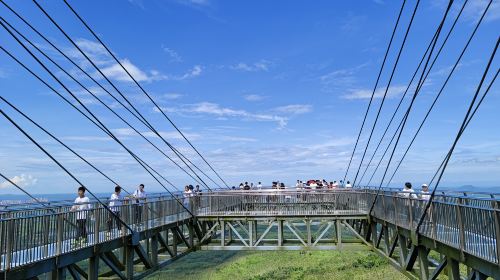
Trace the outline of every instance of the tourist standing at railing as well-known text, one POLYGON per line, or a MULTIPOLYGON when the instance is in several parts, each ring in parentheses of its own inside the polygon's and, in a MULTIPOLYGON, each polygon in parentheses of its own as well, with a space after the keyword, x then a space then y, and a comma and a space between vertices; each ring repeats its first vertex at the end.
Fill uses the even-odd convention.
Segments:
POLYGON ((346 186, 345 184, 345 188, 352 188, 352 184, 351 186, 350 181, 347 181, 346 186))
POLYGON ((262 183, 260 182, 258 182, 257 187, 258 190, 261 190, 262 188, 262 183))
POLYGON ((193 193, 191 189, 190 189, 188 185, 186 185, 183 193, 183 197, 184 199, 183 204, 186 208, 190 209, 190 199, 193 195, 193 193))
POLYGON ((412 190, 412 184, 410 182, 406 182, 401 195, 407 198, 416 198, 415 192, 413 188, 412 190))
POLYGON ((145 188, 144 184, 140 184, 133 194, 134 202, 135 223, 136 223, 139 227, 142 222, 143 209, 143 205, 146 201, 147 194, 146 193, 144 189, 145 188))
POLYGON ((421 189, 422 187, 421 191, 420 198, 427 201, 429 200, 431 195, 430 194, 429 188, 427 184, 422 184, 421 189))
POLYGON ((120 186, 116 186, 114 192, 111 196, 109 200, 109 206, 110 210, 114 213, 114 215, 110 213, 107 221, 108 231, 108 235, 110 235, 113 228, 113 221, 114 221, 118 229, 120 227, 120 223, 119 220, 121 207, 122 205, 121 188, 120 186))
POLYGON ((334 181, 333 183, 333 187, 332 185, 333 189, 335 189, 339 187, 339 183, 338 185, 337 181, 334 181))
POLYGON ((72 206, 70 211, 77 211, 76 215, 77 229, 77 233, 75 242, 78 243, 82 242, 85 243, 87 242, 87 232, 86 228, 88 212, 91 208, 91 206, 89 198, 85 196, 85 191, 86 191, 85 187, 81 186, 78 189, 78 197, 74 200, 75 205, 72 206))

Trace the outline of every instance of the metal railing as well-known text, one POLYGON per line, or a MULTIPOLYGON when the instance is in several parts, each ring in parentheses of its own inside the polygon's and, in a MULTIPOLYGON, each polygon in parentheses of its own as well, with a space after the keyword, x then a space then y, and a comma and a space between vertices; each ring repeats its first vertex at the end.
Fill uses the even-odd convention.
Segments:
POLYGON ((303 190, 299 191, 277 190, 263 190, 259 191, 225 191, 208 193, 192 198, 191 201, 194 212, 197 216, 309 216, 313 215, 317 216, 338 215, 366 215, 367 211, 367 193, 362 190, 303 190))
MULTIPOLYGON (((6 270, 81 249, 86 247, 120 238, 132 233, 99 203, 89 203, 90 209, 78 211, 71 211, 72 205, 46 209, 30 209, 25 212, 19 211, 6 212, 0 222, 0 270, 6 270)), ((140 231, 183 220, 190 217, 189 213, 174 199, 168 195, 164 197, 149 198, 146 202, 138 203, 134 200, 123 200, 122 205, 110 207, 121 218, 121 220, 135 230, 140 231)))
MULTIPOLYGON (((189 208, 195 216, 204 217, 244 216, 253 217, 266 217, 289 216, 293 217, 320 216, 354 216, 367 215, 377 193, 376 189, 356 189, 288 190, 266 190, 205 192, 200 195, 179 198, 182 205, 171 196, 152 196, 139 205, 134 199, 122 201, 122 205, 111 208, 119 214, 120 218, 134 230, 141 231, 189 218, 189 214, 183 207, 189 208)), ((0 270, 6 270, 56 256, 100 243, 106 242, 129 235, 130 231, 118 223, 108 211, 98 203, 92 202, 89 210, 81 211, 70 211, 74 203, 66 202, 46 207, 34 206, 28 209, 17 207, 3 209, 0 213, 0 270)), ((435 196, 419 230, 419 234, 490 262, 499 264, 500 242, 500 202, 498 194, 448 193, 440 193, 435 196)), ((415 230, 427 202, 417 193, 408 196, 398 190, 384 189, 379 193, 371 216, 410 230, 415 230)))
MULTIPOLYGON (((455 196, 436 194, 425 216, 418 233, 439 242, 446 244, 459 250, 499 265, 500 255, 500 201, 497 194, 474 197, 470 195, 464 196, 455 196)), ((372 215, 377 218, 410 230, 415 230, 428 201, 414 196, 405 197, 399 192, 384 191, 380 193, 374 207, 372 215)), ((370 197, 369 203, 373 203, 374 195, 370 197)))

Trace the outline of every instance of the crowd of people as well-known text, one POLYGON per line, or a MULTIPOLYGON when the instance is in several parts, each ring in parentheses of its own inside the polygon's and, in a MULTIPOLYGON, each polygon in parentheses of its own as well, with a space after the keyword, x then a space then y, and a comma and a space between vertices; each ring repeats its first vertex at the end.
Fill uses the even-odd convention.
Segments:
MULTIPOLYGON (((130 201, 133 206, 133 212, 134 224, 140 227, 142 219, 144 203, 146 202, 147 196, 144 184, 140 184, 134 192, 130 195, 125 197, 121 195, 122 189, 120 186, 115 186, 114 191, 109 198, 107 206, 112 213, 106 221, 108 229, 107 235, 110 235, 115 225, 118 230, 121 230, 120 219, 120 212, 123 201, 130 201)), ((74 202, 74 204, 69 210, 76 213, 76 232, 75 245, 79 245, 87 243, 87 227, 88 213, 92 208, 89 197, 86 196, 86 189, 83 185, 78 188, 78 195, 74 202)))
MULTIPOLYGON (((109 209, 112 213, 107 220, 108 236, 115 227, 120 231, 120 213, 121 207, 124 201, 128 201, 132 204, 134 223, 136 226, 141 227, 143 208, 147 198, 144 184, 140 184, 134 192, 127 196, 122 196, 122 187, 116 186, 108 201, 108 205, 109 209)), ((92 207, 90 200, 85 194, 87 189, 82 186, 78 188, 78 195, 69 211, 76 211, 76 224, 77 232, 75 242, 79 244, 87 242, 87 226, 88 212, 92 207)), ((339 189, 338 188, 348 189, 352 188, 350 181, 343 182, 343 180, 327 182, 324 178, 323 180, 306 180, 308 181, 297 180, 295 186, 295 190, 339 189)), ((410 182, 406 182, 399 195, 407 198, 429 200, 431 195, 427 184, 422 184, 419 192, 414 191, 410 182)), ((202 195, 202 191, 199 185, 186 185, 182 194, 184 207, 190 207, 190 199, 202 195)), ((233 190, 261 190, 264 188, 261 182, 255 184, 252 182, 239 183, 239 188, 232 187, 233 190)), ((286 185, 282 182, 278 181, 273 181, 270 189, 287 189, 286 185)))
MULTIPOLYGON (((310 189, 325 189, 348 188, 353 188, 349 180, 344 183, 343 180, 327 182, 324 178, 323 180, 306 180, 308 181, 297 180, 295 185, 295 189, 299 190, 310 189)), ((261 190, 264 188, 261 182, 255 184, 252 182, 244 182, 240 183, 238 189, 236 186, 232 186, 232 190, 261 190)), ((269 189, 289 189, 284 182, 277 181, 273 181, 269 189)))

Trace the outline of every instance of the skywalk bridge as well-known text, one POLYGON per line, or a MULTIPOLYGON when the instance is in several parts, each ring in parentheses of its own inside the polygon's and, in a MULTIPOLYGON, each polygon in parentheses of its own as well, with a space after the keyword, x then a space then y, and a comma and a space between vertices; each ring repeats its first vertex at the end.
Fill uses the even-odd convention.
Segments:
POLYGON ((51 202, 42 206, 37 204, 9 205, 0 210, 0 278, 5 279, 30 279, 46 275, 53 279, 97 279, 101 277, 111 277, 125 279, 139 279, 195 250, 372 250, 384 257, 409 278, 434 279, 441 273, 451 279, 485 279, 489 277, 500 280, 500 195, 450 192, 437 194, 418 233, 415 229, 427 201, 416 198, 403 196, 395 190, 386 189, 380 192, 370 213, 377 191, 366 187, 366 189, 310 190, 214 191, 190 198, 157 195, 149 197, 145 204, 134 204, 135 201, 125 201, 120 207, 120 217, 130 228, 115 225, 109 232, 108 224, 111 214, 97 202, 87 212, 87 239, 83 242, 74 242, 77 231, 77 212, 70 212, 71 202, 51 202))

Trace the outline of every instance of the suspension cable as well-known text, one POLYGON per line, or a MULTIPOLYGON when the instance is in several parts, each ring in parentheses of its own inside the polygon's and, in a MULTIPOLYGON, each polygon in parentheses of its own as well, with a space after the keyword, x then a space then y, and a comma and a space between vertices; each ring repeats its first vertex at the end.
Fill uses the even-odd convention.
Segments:
POLYGON ((51 42, 29 23, 18 13, 4 2, 0 0, 5 6, 27 25, 55 49, 60 53, 81 71, 107 93, 124 108, 160 138, 181 160, 203 183, 200 183, 210 190, 210 188, 196 173, 181 157, 175 150, 174 152, 173 146, 160 135, 153 127, 139 112, 124 95, 102 72, 95 64, 81 49, 43 9, 38 3, 34 2, 39 8, 54 24, 66 37, 85 58, 89 61, 108 82, 116 91, 128 104, 136 113, 133 112, 125 105, 105 88, 90 75, 77 64, 56 46, 51 42))
POLYGON ((71 74, 63 68, 30 40, 22 34, 9 23, 4 19, 0 16, 0 21, 2 21, 6 24, 20 36, 45 57, 64 73, 68 76, 85 90, 116 116, 136 133, 139 135, 151 145, 165 157, 175 164, 178 167, 194 180, 201 184, 198 180, 189 173, 182 167, 164 152, 156 145, 147 138, 140 132, 128 122, 114 110, 91 91, 79 81, 71 74))
MULTIPOLYGON (((359 181, 358 186, 360 185, 376 154, 383 140, 399 109, 419 70, 437 34, 436 31, 434 35, 429 43, 427 48, 418 65, 416 70, 414 72, 412 77, 393 114, 382 136, 377 145, 377 146, 373 152, 371 157, 369 161, 364 170, 360 180, 359 181)), ((425 80, 433 65, 443 48, 452 32, 466 5, 469 0, 465 0, 463 5, 449 30, 447 35, 444 40, 437 55, 436 55, 426 76, 425 80)))
POLYGON ((376 126, 388 92, 393 78, 395 73, 408 36, 413 23, 414 18, 420 4, 420 0, 417 0, 416 4, 409 23, 399 50, 390 76, 388 83, 385 89, 384 94, 379 106, 376 116, 367 141, 364 151, 353 182, 353 185, 355 185, 358 176, 363 162, 376 126))
POLYGON ((373 98, 381 76, 386 60, 391 47, 392 43, 394 37, 406 2, 406 0, 404 0, 401 7, 394 27, 392 33, 388 46, 386 50, 382 64, 380 68, 372 94, 368 105, 358 134, 353 151, 350 158, 343 181, 345 182, 351 164, 361 135, 362 133, 363 128, 373 100, 373 98))
POLYGON ((435 47, 437 42, 443 26, 449 12, 454 1, 455 0, 450 0, 448 6, 442 19, 437 29, 438 33, 429 53, 428 57, 415 91, 412 98, 405 115, 397 138, 392 151, 386 168, 377 191, 376 195, 370 208, 369 214, 371 214, 383 184, 383 182, 398 144, 403 130, 415 100, 418 94, 420 86, 424 83, 422 80, 435 47))
MULTIPOLYGON (((153 99, 144 89, 123 65, 89 26, 72 7, 67 1, 63 1, 68 7, 82 23, 107 51, 112 58, 116 61, 127 74, 141 90, 155 106, 158 110, 170 123, 179 133, 185 140, 196 152, 217 176, 225 185, 229 190, 229 185, 225 182, 219 174, 205 158, 201 154, 188 139, 184 134, 164 112, 164 111, 153 99)), ((70 41, 74 44, 77 49, 81 50, 56 22, 50 16, 39 4, 36 0, 32 0, 38 7, 52 22, 70 41)), ((118 91, 120 95, 126 100, 128 104, 132 106, 133 108, 141 118, 149 124, 149 123, 144 117, 144 116, 135 109, 125 96, 118 91)), ((85 55, 84 55, 98 71, 111 84, 111 82, 93 62, 85 55)), ((180 155, 178 156, 191 170, 201 181, 203 181, 197 174, 194 170, 192 170, 188 164, 184 161, 180 155)), ((154 128, 150 125, 154 133, 158 135, 165 142, 166 142, 154 128)), ((117 88, 113 85, 112 85, 115 89, 117 88)), ((166 144, 170 147, 172 145, 166 144)), ((174 153, 176 153, 173 148, 174 153)))
POLYGON ((81 186, 85 188, 91 196, 109 212, 113 217, 127 228, 130 232, 134 232, 132 228, 124 221, 113 211, 103 202, 87 187, 67 169, 44 148, 24 130, 0 108, 0 113, 34 144, 45 154, 55 163, 67 174, 75 181, 81 186))
MULTIPOLYGON (((173 184, 162 176, 155 170, 129 149, 117 138, 107 129, 102 127, 77 107, 70 101, 62 95, 45 81, 41 78, 9 52, 4 48, 1 45, 0 48, 3 51, 14 60, 21 66, 50 89, 54 92, 60 97, 67 103, 74 108, 95 125, 107 134, 111 138, 119 144, 140 164, 163 188, 185 209, 192 215, 192 214, 174 194, 150 172, 152 171, 155 173, 177 190, 180 191, 173 184)), ((88 108, 76 97, 77 102, 79 102, 88 112, 88 108)), ((69 90, 68 92, 75 98, 75 97, 69 90)), ((1 20, 0 24, 2 24, 1 20)), ((65 86, 62 84, 64 88, 65 86)))
MULTIPOLYGON (((5 99, 4 97, 0 96, 0 100, 4 102, 30 122, 52 138, 64 147, 91 167, 96 171, 102 175, 108 180, 115 185, 120 185, 118 183, 103 172, 94 165, 87 160, 78 153, 63 142, 58 138, 27 115, 14 105, 5 99)), ((122 188, 127 194, 131 194, 126 189, 122 187, 122 188)))
MULTIPOLYGON (((460 61, 467 49, 474 36, 486 14, 493 0, 490 0, 488 5, 485 9, 480 19, 476 25, 466 44, 453 67, 452 68, 448 76, 443 85, 439 91, 430 107, 427 112, 409 144, 404 153, 401 159, 396 167, 387 183, 387 187, 394 177, 406 156, 413 144, 420 131, 427 119, 429 115, 443 91, 451 77, 454 72, 458 66, 460 61)), ((426 78, 430 72, 432 65, 427 73, 426 78)))
MULTIPOLYGON (((490 57, 484 72, 473 97, 470 103, 469 107, 459 130, 452 145, 443 162, 442 167, 440 173, 438 168, 439 175, 434 188, 426 204, 422 214, 420 218, 416 228, 416 232, 418 232, 421 226, 440 183, 443 175, 450 160, 454 150, 466 127, 469 123, 473 116, 471 113, 482 86, 487 75, 489 71, 491 65, 494 58, 500 42, 500 38, 497 38, 496 44, 494 49, 490 57)), ((480 101, 482 101, 495 81, 499 71, 498 67, 495 75, 480 101)), ((481 103, 478 103, 474 112, 476 112, 481 103)))

